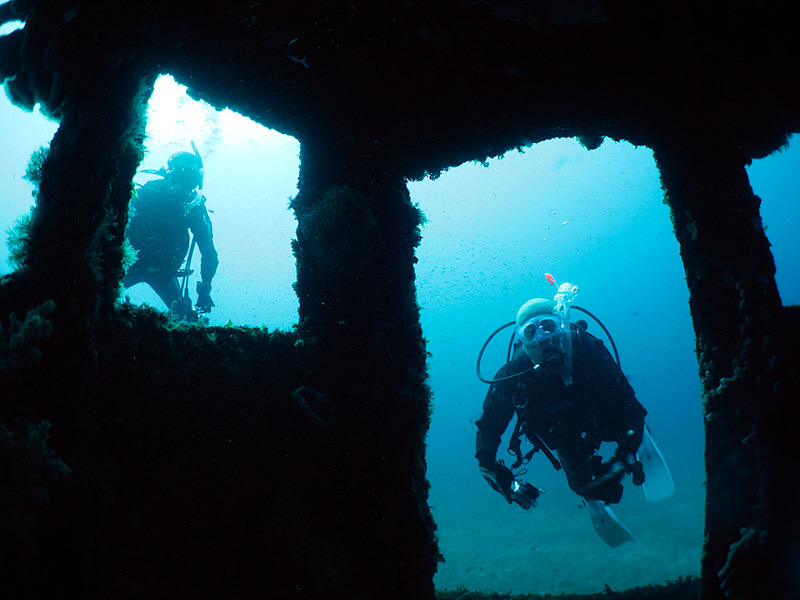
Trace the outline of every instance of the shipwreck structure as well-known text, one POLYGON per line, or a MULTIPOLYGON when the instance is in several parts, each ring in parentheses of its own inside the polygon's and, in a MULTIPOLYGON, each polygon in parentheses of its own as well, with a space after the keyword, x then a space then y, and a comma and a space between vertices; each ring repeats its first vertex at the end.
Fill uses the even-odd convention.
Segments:
POLYGON ((756 4, 715 0, 409 0, 141 1, 13 0, 0 5, 0 22, 23 21, 24 27, 0 38, 0 74, 14 103, 27 110, 37 104, 61 123, 41 172, 37 204, 24 245, 24 265, 0 283, 0 567, 3 597, 242 597, 432 598, 438 551, 427 499, 424 438, 429 418, 425 346, 415 298, 414 264, 421 217, 410 201, 405 181, 552 137, 575 136, 591 149, 607 137, 653 148, 685 264, 704 397, 707 475, 706 536, 700 587, 702 599, 796 597, 800 592, 800 483, 797 479, 800 311, 780 304, 771 254, 744 165, 777 149, 800 127, 799 3, 787 0, 756 4), (302 142, 299 195, 294 199, 299 327, 285 332, 223 328, 171 327, 155 312, 115 305, 122 273, 122 245, 133 176, 143 156, 144 110, 157 76, 168 72, 210 105, 233 109, 302 142))

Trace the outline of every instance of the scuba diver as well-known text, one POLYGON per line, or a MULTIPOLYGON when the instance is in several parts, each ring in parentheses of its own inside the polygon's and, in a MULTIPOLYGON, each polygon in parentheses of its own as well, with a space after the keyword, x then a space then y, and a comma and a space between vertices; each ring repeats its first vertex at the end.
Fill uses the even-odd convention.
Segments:
POLYGON ((137 252, 137 258, 128 271, 123 281, 125 289, 141 282, 147 283, 165 303, 169 310, 179 318, 191 322, 198 321, 198 314, 208 313, 214 305, 210 295, 212 281, 219 263, 218 254, 214 244, 212 225, 205 203, 206 199, 202 193, 203 175, 203 162, 193 142, 194 153, 180 152, 170 156, 167 167, 156 171, 145 171, 162 176, 143 185, 131 200, 131 215, 126 234, 128 239, 137 252), (201 254, 200 280, 197 284, 197 302, 194 308, 188 292, 188 277, 194 272, 190 269, 191 259, 196 245, 201 254), (180 269, 188 250, 186 269, 180 269), (190 246, 189 229, 193 234, 190 246))
MULTIPOLYGON (((623 493, 622 478, 631 473, 634 485, 643 485, 646 475, 636 454, 646 433, 644 419, 647 412, 637 399, 625 376, 602 342, 587 332, 586 321, 569 322, 568 310, 578 287, 563 283, 554 301, 541 298, 531 299, 519 309, 515 321, 497 330, 484 345, 478 360, 478 377, 491 384, 483 405, 483 413, 477 421, 476 456, 482 476, 509 504, 515 502, 526 509, 535 506, 540 490, 525 481, 517 480, 512 470, 496 457, 501 438, 515 413, 518 419, 509 450, 516 455, 515 469, 541 449, 558 471, 563 467, 569 487, 586 501, 596 528, 603 519, 602 511, 615 520, 606 504, 620 502, 623 493), (480 361, 487 344, 501 330, 512 325, 516 328, 509 350, 510 359, 490 381, 480 376, 480 361), (598 451, 602 442, 616 442, 615 455, 604 463, 598 451), (521 433, 532 443, 533 449, 523 459, 520 449, 521 433)), ((622 538, 612 532, 611 539, 598 529, 598 533, 612 546, 630 538, 626 528, 622 538)))

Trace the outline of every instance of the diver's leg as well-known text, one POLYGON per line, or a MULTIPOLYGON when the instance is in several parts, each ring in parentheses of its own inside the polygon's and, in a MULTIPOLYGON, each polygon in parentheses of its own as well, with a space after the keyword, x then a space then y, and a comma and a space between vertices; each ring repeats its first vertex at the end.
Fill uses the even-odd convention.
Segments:
POLYGON ((616 465, 603 464, 599 466, 606 468, 593 479, 592 464, 593 449, 586 447, 573 447, 558 451, 559 457, 564 468, 570 488, 578 494, 586 498, 600 500, 610 503, 617 503, 622 499, 623 487, 620 481, 624 473, 612 468, 616 465))
POLYGON ((575 493, 581 496, 585 496, 587 486, 592 480, 592 475, 590 463, 591 454, 587 454, 586 449, 575 447, 569 447, 565 448, 558 448, 557 453, 567 478, 568 485, 575 493))

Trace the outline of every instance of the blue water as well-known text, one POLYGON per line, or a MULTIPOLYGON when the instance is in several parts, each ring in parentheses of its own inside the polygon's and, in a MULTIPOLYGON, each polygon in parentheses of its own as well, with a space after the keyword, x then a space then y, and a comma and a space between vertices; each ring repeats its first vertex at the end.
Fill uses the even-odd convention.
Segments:
MULTIPOLYGON (((699 573, 703 510, 703 438, 699 381, 683 269, 650 149, 609 141, 590 153, 569 138, 545 142, 482 164, 467 164, 444 173, 435 181, 409 182, 411 196, 428 217, 418 251, 417 282, 423 329, 429 344, 434 413, 428 440, 430 499, 445 560, 436 576, 436 586, 506 592, 589 592, 630 587, 699 573), (547 490, 536 509, 528 512, 507 504, 481 480, 474 457, 474 418, 479 415, 486 388, 475 376, 476 354, 493 329, 513 319, 518 306, 531 297, 555 294, 544 273, 581 287, 576 303, 598 315, 613 334, 625 373, 648 411, 648 422, 675 478, 676 494, 660 503, 647 504, 640 490, 629 486, 616 511, 637 539, 612 551, 595 534, 585 510, 543 456, 534 457, 524 478, 547 490)), ((162 79, 155 96, 145 168, 159 168, 174 151, 189 149, 189 140, 196 140, 206 164, 205 188, 222 265, 214 281, 212 325, 228 323, 286 328, 297 321, 297 302, 291 287, 295 276, 290 244, 296 224, 287 204, 296 191, 299 146, 295 140, 263 128, 228 111, 220 113, 187 98, 175 84, 162 79)), ((764 223, 775 254, 779 290, 785 304, 800 303, 800 247, 796 242, 800 208, 800 143, 795 136, 789 149, 747 167, 755 193, 761 196, 764 223)), ((3 98, 0 102, 0 123, 6 142, 0 148, 0 227, 4 231, 31 206, 31 186, 21 178, 31 151, 50 141, 57 125, 15 109, 3 98)), ((503 363, 506 335, 489 346, 482 369, 489 377, 503 363)), ((142 284, 128 291, 132 301, 161 305, 153 293, 142 284)), ((9 273, 5 249, 0 247, 0 273, 9 273)), ((601 337, 600 328, 590 322, 590 331, 601 337)))

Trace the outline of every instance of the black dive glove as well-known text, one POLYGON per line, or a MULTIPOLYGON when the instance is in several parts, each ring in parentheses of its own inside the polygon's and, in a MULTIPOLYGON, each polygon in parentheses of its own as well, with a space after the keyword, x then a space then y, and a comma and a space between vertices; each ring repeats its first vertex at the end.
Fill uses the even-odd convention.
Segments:
POLYGON ((635 453, 629 450, 620 448, 618 447, 615 453, 614 461, 619 462, 623 468, 625 473, 630 473, 632 476, 632 480, 633 484, 639 486, 643 484, 645 479, 645 475, 643 470, 643 466, 641 462, 637 460, 635 453))
POLYGON ((210 295, 211 289, 211 283, 205 283, 201 281, 197 283, 197 289, 198 299, 196 305, 202 312, 210 312, 212 307, 215 305, 210 295))
POLYGON ((496 461, 491 463, 483 463, 479 465, 480 471, 483 476, 492 488, 501 494, 510 505, 512 502, 512 483, 514 480, 514 476, 511 470, 502 463, 496 461))

